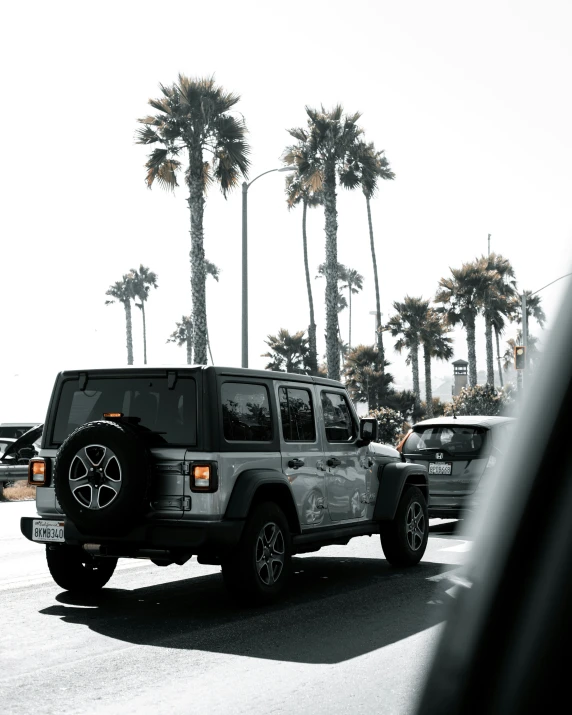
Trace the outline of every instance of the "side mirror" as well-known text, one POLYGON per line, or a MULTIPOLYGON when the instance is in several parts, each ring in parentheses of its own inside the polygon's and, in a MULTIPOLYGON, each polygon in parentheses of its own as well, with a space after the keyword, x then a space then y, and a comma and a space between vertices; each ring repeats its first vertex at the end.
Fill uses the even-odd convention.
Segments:
POLYGON ((376 418, 361 418, 360 421, 360 441, 365 445, 377 440, 377 430, 378 426, 376 418))

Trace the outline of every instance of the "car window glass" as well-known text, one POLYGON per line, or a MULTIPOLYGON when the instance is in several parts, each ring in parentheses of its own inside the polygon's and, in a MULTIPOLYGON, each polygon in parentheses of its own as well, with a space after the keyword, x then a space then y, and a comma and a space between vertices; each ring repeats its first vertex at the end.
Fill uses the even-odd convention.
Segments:
POLYGON ((343 394, 322 391, 321 396, 321 400, 326 437, 329 442, 347 442, 353 440, 355 433, 355 426, 347 400, 343 394))
POLYGON ((272 430, 268 391, 264 385, 226 382, 221 385, 221 394, 224 438, 229 441, 272 441, 272 430))
POLYGON ((460 454, 473 457, 478 455, 485 442, 486 430, 480 427, 466 426, 453 427, 447 426, 429 426, 424 428, 416 428, 408 437, 403 448, 404 454, 412 454, 442 450, 452 456, 460 454))
POLYGON ((194 379, 179 377, 172 389, 168 389, 167 378, 103 378, 90 378, 84 390, 79 390, 77 380, 68 380, 64 382, 58 404, 52 442, 59 445, 74 430, 82 424, 103 418, 104 412, 122 412, 127 418, 133 418, 142 429, 153 433, 153 443, 158 444, 178 444, 188 446, 196 446, 196 389, 194 379))
POLYGON ((316 437, 312 398, 309 390, 304 389, 280 387, 279 392, 280 410, 282 425, 282 432, 285 441, 305 441, 314 442, 316 437))

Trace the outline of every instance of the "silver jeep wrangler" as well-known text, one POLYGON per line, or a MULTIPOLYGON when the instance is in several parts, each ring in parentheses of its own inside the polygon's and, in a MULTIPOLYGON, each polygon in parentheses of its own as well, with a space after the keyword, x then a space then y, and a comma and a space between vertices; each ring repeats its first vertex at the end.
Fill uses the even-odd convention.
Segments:
POLYGON ((62 372, 57 376, 47 414, 39 456, 29 462, 29 483, 36 486, 37 517, 21 519, 21 532, 31 541, 45 544, 48 567, 57 585, 70 591, 91 592, 104 586, 113 574, 118 558, 147 558, 157 565, 183 564, 195 554, 200 563, 221 564, 225 584, 236 599, 247 604, 271 602, 284 591, 292 571, 291 556, 334 544, 346 544, 353 536, 379 534, 386 559, 395 566, 410 566, 422 559, 428 539, 427 474, 423 465, 405 463, 396 449, 376 443, 377 424, 374 419, 359 419, 343 384, 328 379, 275 372, 217 367, 191 366, 167 368, 128 368, 62 372))

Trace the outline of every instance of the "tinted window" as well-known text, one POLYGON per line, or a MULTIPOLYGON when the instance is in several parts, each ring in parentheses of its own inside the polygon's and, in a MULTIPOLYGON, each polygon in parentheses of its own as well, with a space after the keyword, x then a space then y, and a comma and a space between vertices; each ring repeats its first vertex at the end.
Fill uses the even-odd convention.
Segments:
POLYGON ((140 377, 104 378, 90 377, 83 392, 78 389, 78 381, 68 380, 64 382, 58 405, 52 440, 54 444, 61 444, 70 433, 84 423, 103 418, 103 412, 122 412, 126 417, 139 418, 138 425, 153 433, 152 444, 176 444, 188 446, 196 446, 196 390, 195 381, 191 378, 178 378, 173 389, 169 390, 166 378, 144 378, 140 377))
POLYGON ((485 443, 486 430, 480 427, 464 426, 428 426, 424 428, 416 428, 407 439, 403 448, 404 454, 421 454, 442 451, 451 456, 459 455, 477 457, 485 443))
POLYGON ((266 386, 250 384, 224 382, 221 387, 221 394, 224 436, 227 441, 272 441, 272 430, 268 392, 266 386))
POLYGON ((279 393, 279 397, 283 436, 286 441, 305 441, 314 442, 316 437, 313 408, 311 395, 309 391, 305 389, 285 388, 280 386, 279 393))
POLYGON ((324 418, 326 437, 329 442, 344 442, 351 441, 355 435, 355 428, 350 409, 346 399, 342 394, 337 393, 321 392, 322 409, 324 418))

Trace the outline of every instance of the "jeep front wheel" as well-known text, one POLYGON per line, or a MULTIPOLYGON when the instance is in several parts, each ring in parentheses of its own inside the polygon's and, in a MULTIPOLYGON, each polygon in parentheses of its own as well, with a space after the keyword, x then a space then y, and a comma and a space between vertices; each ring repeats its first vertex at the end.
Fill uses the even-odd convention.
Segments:
POLYGON ((46 559, 51 576, 58 586, 68 591, 86 594, 98 591, 108 582, 113 574, 117 564, 117 558, 97 558, 83 552, 80 547, 73 547, 65 545, 46 546, 46 559))
POLYGON ((411 485, 404 489, 393 521, 381 523, 380 539, 383 551, 388 562, 397 567, 411 566, 417 564, 425 554, 428 538, 428 515, 426 502, 420 489, 411 485))
POLYGON ((231 556, 222 562, 222 571, 225 584, 233 597, 245 605, 261 605, 269 603, 277 599, 287 586, 291 573, 291 542, 287 519, 281 509, 274 502, 267 502, 255 506, 248 519, 238 546, 231 556))

